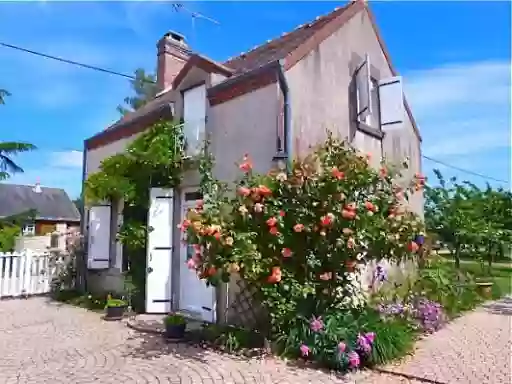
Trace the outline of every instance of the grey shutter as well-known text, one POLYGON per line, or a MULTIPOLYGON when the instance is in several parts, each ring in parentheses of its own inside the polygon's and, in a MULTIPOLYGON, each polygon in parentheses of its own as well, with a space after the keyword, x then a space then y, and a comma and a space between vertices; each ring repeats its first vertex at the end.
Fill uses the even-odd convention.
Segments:
POLYGON ((403 98, 402 79, 400 76, 396 76, 379 81, 379 92, 380 106, 381 126, 383 131, 393 130, 402 128, 404 120, 404 107, 403 98))
POLYGON ((357 105, 357 121, 361 122, 365 120, 367 116, 371 114, 370 77, 370 63, 369 56, 366 54, 364 59, 360 65, 357 68, 354 75, 356 83, 357 105))

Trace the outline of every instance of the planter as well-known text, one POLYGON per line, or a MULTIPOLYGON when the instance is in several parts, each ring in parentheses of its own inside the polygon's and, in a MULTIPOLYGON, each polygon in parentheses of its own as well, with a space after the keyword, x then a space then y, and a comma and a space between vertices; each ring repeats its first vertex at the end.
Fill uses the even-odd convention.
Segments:
POLYGON ((114 306, 110 307, 106 307, 105 321, 106 320, 120 320, 123 318, 126 307, 124 306, 114 306))
POLYGON ((476 284, 479 295, 487 299, 490 299, 492 296, 492 289, 493 283, 491 282, 477 282, 476 284))
POLYGON ((357 265, 357 262, 354 260, 347 260, 349 261, 345 261, 345 266, 348 271, 353 272, 355 269, 357 265))
POLYGON ((185 334, 186 327, 186 323, 182 323, 184 324, 165 324, 165 331, 164 335, 166 338, 175 339, 180 339, 184 338, 185 334))

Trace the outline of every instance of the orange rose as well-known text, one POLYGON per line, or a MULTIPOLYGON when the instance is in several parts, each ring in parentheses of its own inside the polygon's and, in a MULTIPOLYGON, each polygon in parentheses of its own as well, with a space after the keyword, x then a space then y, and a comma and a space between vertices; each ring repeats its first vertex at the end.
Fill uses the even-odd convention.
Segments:
POLYGON ((333 177, 339 180, 343 179, 345 175, 344 176, 344 172, 340 171, 337 167, 333 167, 331 170, 331 173, 333 177))
POLYGON ((292 256, 292 252, 291 249, 287 248, 283 248, 281 252, 283 256, 283 257, 287 258, 292 256))
POLYGON ((273 235, 278 235, 279 233, 278 229, 276 228, 278 227, 273 226, 275 227, 271 227, 269 231, 270 234, 273 235))
POLYGON ((258 192, 261 196, 266 197, 271 196, 272 194, 272 192, 267 186, 263 185, 259 185, 258 190, 258 192))

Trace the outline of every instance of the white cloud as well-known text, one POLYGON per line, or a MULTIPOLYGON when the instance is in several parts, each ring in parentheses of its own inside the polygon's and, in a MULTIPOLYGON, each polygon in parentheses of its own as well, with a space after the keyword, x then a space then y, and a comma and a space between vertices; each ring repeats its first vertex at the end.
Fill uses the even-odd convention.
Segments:
POLYGON ((81 168, 83 160, 83 152, 75 150, 69 151, 51 152, 50 162, 50 166, 56 167, 71 168, 81 168))
POLYGON ((451 63, 435 68, 409 72, 404 75, 405 90, 415 116, 419 124, 424 140, 424 154, 435 157, 457 156, 487 152, 500 148, 510 148, 510 112, 511 92, 510 77, 511 69, 509 61, 481 61, 483 62, 451 63))

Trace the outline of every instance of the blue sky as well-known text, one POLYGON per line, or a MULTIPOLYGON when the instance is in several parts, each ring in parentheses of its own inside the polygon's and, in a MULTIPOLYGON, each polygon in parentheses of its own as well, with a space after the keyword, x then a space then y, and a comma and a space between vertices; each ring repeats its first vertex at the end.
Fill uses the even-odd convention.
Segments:
MULTIPOLYGON (((511 180, 511 155, 510 6, 509 2, 436 1, 428 2, 386 2, 370 2, 396 68, 404 77, 406 94, 424 137, 423 153, 459 167, 500 179, 511 180)), ((332 10, 345 2, 187 2, 186 6, 218 20, 221 26, 197 19, 194 29, 189 15, 174 13, 170 3, 142 2, 34 2, 0 2, 0 41, 129 74, 138 67, 153 71, 156 63, 155 42, 169 29, 183 33, 194 50, 220 61, 236 55, 332 10)), ((81 150, 84 139, 103 129, 119 117, 115 107, 131 92, 128 81, 122 78, 61 63, 0 47, 0 88, 6 88, 13 94, 0 109, 0 140, 30 141, 40 148, 37 152, 20 156, 18 160, 27 172, 13 176, 10 182, 34 183, 38 178, 43 185, 65 188, 72 197, 78 196, 81 186, 81 150)), ((433 168, 440 168, 447 176, 455 176, 483 184, 484 180, 424 160, 424 169, 428 176, 433 168)))

